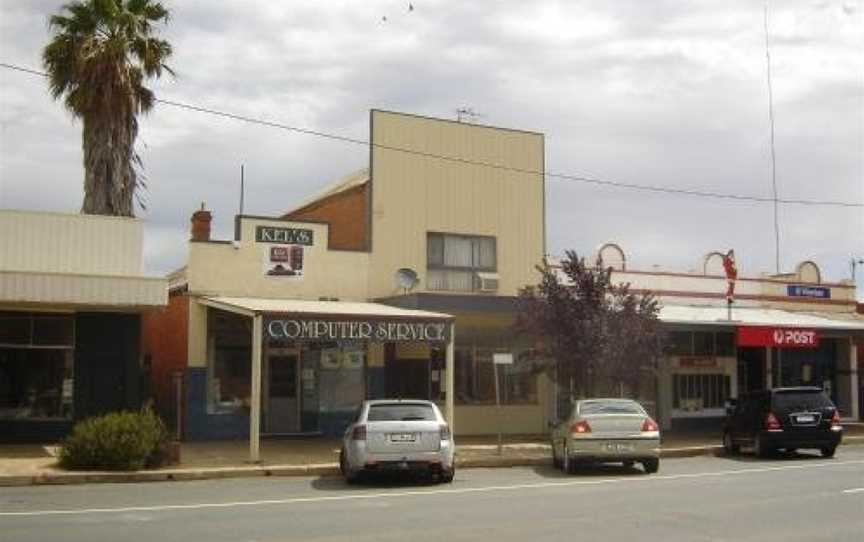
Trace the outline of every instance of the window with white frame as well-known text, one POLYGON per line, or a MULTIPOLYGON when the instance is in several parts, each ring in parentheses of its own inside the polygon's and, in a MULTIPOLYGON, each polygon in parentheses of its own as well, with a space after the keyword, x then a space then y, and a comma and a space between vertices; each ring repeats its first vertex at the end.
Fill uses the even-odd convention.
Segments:
POLYGON ((475 236, 439 233, 427 233, 427 286, 429 290, 448 291, 475 291, 478 287, 477 272, 495 272, 497 268, 496 238, 488 236, 475 236))

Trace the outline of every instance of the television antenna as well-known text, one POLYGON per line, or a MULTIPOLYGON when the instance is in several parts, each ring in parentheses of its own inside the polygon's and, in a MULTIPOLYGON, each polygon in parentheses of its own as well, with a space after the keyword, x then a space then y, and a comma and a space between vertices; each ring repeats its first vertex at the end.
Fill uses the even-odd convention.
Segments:
POLYGON ((480 114, 470 107, 462 107, 456 109, 457 117, 457 122, 475 123, 478 119, 483 117, 484 115, 480 114))
POLYGON ((406 294, 419 284, 419 279, 417 273, 413 269, 407 268, 399 268, 396 272, 394 277, 397 287, 402 289, 404 294, 406 294))

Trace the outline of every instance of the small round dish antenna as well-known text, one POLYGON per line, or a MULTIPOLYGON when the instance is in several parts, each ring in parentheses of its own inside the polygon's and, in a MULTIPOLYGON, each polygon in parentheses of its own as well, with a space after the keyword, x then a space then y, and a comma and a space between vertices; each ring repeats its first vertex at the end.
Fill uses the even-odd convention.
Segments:
POLYGON ((415 287, 420 282, 416 272, 412 269, 408 268, 399 268, 395 274, 395 280, 397 287, 402 289, 405 294, 406 294, 415 287))

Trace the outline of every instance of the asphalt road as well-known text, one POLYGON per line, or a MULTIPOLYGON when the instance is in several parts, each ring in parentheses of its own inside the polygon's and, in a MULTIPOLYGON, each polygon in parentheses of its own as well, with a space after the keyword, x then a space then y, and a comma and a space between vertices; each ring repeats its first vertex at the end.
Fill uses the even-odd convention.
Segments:
POLYGON ((831 461, 807 454, 769 459, 712 457, 663 460, 659 474, 647 476, 638 469, 603 467, 568 476, 549 468, 477 469, 459 471, 453 485, 420 485, 403 480, 390 480, 354 487, 332 478, 281 478, 46 487, 0 488, 0 542, 105 541, 117 542, 222 541, 409 541, 514 540, 741 541, 864 541, 864 445, 842 446, 831 461))

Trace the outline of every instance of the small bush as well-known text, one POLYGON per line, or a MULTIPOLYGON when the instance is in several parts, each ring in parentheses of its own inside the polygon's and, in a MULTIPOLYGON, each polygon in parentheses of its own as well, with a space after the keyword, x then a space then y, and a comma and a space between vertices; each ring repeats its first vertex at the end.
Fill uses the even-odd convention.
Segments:
POLYGON ((136 412, 118 412, 84 420, 76 424, 71 435, 63 442, 59 458, 60 467, 71 469, 137 470, 146 467, 157 467, 164 457, 164 451, 168 438, 167 431, 163 422, 150 408, 136 412))

